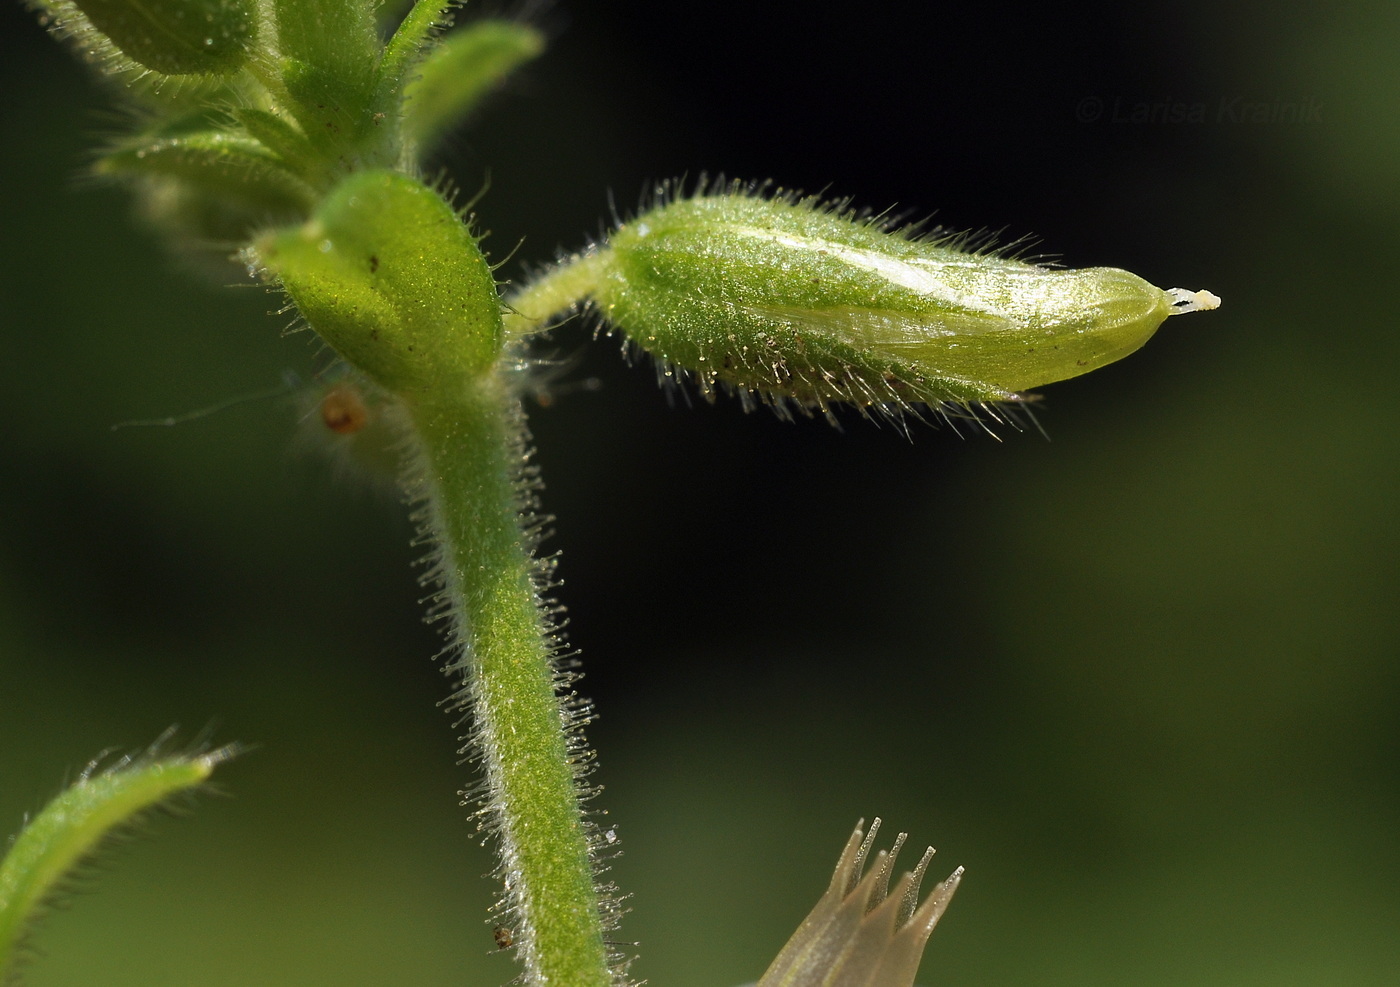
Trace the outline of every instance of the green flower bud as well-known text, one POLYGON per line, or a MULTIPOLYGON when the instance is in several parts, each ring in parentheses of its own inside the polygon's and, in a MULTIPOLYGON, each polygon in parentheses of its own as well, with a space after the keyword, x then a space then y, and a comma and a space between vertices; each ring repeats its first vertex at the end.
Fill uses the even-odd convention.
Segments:
POLYGON ((493 273, 470 231, 438 193, 402 173, 367 170, 351 176, 330 193, 304 226, 264 237, 254 248, 255 257, 278 279, 310 326, 353 366, 391 393, 406 396, 438 388, 443 394, 489 371, 501 351, 503 334, 493 273))
POLYGON ((718 382, 757 393, 767 401, 825 410, 832 401, 897 411, 918 403, 963 405, 1018 399, 1017 392, 1085 373, 1141 348, 1168 315, 1219 305, 1210 294, 1160 290, 1126 271, 1114 269, 1059 270, 958 247, 956 240, 914 237, 808 199, 765 199, 733 190, 662 204, 619 229, 593 261, 600 267, 592 296, 604 318, 666 366, 693 374, 707 396, 718 382))
POLYGON ((225 75, 242 68, 253 48, 257 33, 256 0, 35 0, 35 5, 60 34, 73 35, 85 44, 107 41, 135 64, 163 75, 225 75))

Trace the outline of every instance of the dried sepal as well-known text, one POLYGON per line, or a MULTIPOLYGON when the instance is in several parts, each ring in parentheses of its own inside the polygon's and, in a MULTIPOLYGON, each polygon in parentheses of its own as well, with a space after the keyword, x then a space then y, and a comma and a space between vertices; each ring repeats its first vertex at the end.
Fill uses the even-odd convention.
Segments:
POLYGON ((901 832, 891 850, 877 852, 870 870, 864 869, 881 822, 877 817, 866 834, 860 821, 847 842, 827 890, 759 981, 758 987, 902 987, 913 984, 926 942, 959 885, 963 870, 959 868, 931 892, 921 905, 917 904, 920 884, 934 850, 928 848, 915 871, 903 875, 892 890, 888 886, 895 859, 907 836, 901 832))

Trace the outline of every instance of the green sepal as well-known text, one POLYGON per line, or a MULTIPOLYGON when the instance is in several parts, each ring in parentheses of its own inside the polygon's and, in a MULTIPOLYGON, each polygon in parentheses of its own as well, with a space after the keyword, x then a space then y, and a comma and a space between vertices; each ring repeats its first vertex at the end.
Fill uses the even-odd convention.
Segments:
POLYGON ((524 24, 500 20, 485 20, 448 34, 417 67, 417 76, 406 86, 402 134, 424 153, 479 105, 483 99, 515 68, 541 54, 544 49, 544 37, 540 32, 524 24))
POLYGON ((912 237, 810 199, 763 198, 732 189, 663 204, 617 230, 594 261, 600 269, 592 296, 604 318, 657 359, 694 374, 706 392, 718 382, 813 408, 839 402, 899 409, 915 403, 964 405, 1014 399, 1019 391, 1082 374, 1139 349, 1173 310, 1176 296, 1117 269, 1059 270, 959 248, 956 241, 912 237))
POLYGON ((278 279, 308 323, 349 363, 388 391, 403 397, 432 392, 448 393, 489 371, 501 352, 503 336, 499 300, 491 269, 471 232, 439 193, 402 173, 369 170, 347 178, 327 196, 310 221, 299 228, 263 237, 255 247, 256 258, 278 279))
POLYGON ((17 951, 41 908, 59 889, 66 874, 95 851, 115 831, 154 806, 204 783, 217 765, 234 753, 230 748, 201 755, 145 758, 102 771, 89 771, 45 807, 15 838, 0 866, 0 981, 9 982, 4 975, 12 970, 17 951))
POLYGON ((258 29, 256 0, 33 0, 33 4, 58 33, 75 37, 82 44, 106 42, 137 66, 164 75, 225 75, 241 70, 256 48, 258 29))

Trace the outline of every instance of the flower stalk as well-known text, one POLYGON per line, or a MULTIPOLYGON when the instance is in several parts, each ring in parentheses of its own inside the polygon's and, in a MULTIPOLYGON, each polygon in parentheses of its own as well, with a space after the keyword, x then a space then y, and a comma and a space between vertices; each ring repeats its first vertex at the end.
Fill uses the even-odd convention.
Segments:
POLYGON ((525 970, 525 983, 605 987, 613 982, 612 963, 602 937, 617 912, 595 888, 593 837, 579 807, 580 782, 587 763, 581 729, 590 708, 567 691, 572 677, 557 666, 562 637, 550 617, 548 565, 529 550, 538 532, 535 480, 522 466, 527 460, 523 418, 516 396, 493 374, 455 395, 434 395, 405 402, 417 448, 409 466, 410 494, 422 503, 417 515, 422 534, 435 546, 427 579, 442 587, 435 606, 447 623, 452 656, 445 670, 461 678, 451 706, 470 724, 470 742, 460 751, 480 760, 485 777, 482 817, 497 838, 504 893, 501 905, 525 970))

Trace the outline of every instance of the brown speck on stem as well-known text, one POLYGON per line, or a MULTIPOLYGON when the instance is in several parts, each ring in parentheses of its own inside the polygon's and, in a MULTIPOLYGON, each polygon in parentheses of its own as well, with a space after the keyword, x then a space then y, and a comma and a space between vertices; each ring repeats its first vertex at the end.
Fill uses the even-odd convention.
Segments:
POLYGON ((360 431, 368 424, 370 415, 369 410, 358 390, 349 384, 337 384, 326 392, 321 402, 320 410, 323 423, 333 432, 340 435, 348 435, 360 431))

